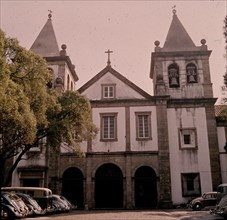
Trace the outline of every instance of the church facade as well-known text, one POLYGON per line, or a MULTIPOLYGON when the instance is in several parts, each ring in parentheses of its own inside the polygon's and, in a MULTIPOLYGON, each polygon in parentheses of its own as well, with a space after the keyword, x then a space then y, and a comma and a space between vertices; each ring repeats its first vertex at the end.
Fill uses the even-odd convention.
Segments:
MULTIPOLYGON (((163 48, 159 41, 155 41, 155 49, 151 56, 150 78, 153 82, 153 96, 147 93, 114 69, 112 68, 109 56, 107 64, 99 73, 77 90, 83 95, 87 96, 91 103, 93 121, 100 131, 94 140, 80 143, 80 147, 85 156, 79 157, 62 145, 61 153, 55 153, 45 145, 45 139, 40 147, 32 150, 38 152, 39 156, 35 159, 21 161, 13 176, 12 185, 50 187, 55 193, 62 194, 73 202, 80 208, 142 208, 171 207, 175 205, 185 204, 193 197, 198 196, 207 191, 215 190, 220 183, 227 182, 227 155, 225 150, 226 136, 225 122, 217 122, 215 116, 215 105, 216 100, 213 96, 212 84, 210 75, 209 62, 211 51, 207 49, 206 41, 203 39, 200 46, 196 46, 181 23, 174 10, 171 24, 163 48)), ((66 53, 66 46, 62 44, 62 51, 58 48, 50 16, 31 48, 32 50, 45 58, 50 68, 54 73, 53 85, 60 93, 69 90, 76 90, 76 83, 78 79, 74 66, 66 53)), ((107 53, 112 53, 108 49, 107 53)))

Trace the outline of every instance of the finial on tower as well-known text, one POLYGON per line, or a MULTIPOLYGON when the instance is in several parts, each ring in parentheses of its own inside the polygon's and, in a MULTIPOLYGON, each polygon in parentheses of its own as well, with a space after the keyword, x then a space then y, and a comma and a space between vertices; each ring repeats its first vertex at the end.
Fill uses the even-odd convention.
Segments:
POLYGON ((52 10, 48 10, 49 14, 48 13, 48 18, 51 19, 52 15, 52 10))
POLYGON ((175 16, 176 13, 176 6, 175 4, 172 8, 172 11, 175 16))
POLYGON ((109 54, 114 52, 108 49, 109 50, 104 52, 107 53, 108 53, 108 57, 107 66, 111 66, 110 56, 111 55, 109 54))

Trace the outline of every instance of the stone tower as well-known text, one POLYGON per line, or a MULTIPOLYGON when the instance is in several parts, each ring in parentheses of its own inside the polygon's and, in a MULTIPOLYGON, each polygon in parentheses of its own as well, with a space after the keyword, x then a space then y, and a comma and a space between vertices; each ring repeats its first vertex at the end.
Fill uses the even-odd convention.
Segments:
MULTIPOLYGON (((159 41, 155 41, 155 52, 152 53, 151 58, 151 65, 150 78, 153 79, 153 90, 155 96, 169 96, 169 100, 167 104, 167 112, 169 118, 173 112, 173 116, 180 122, 174 122, 176 125, 176 130, 175 134, 171 133, 171 129, 169 129, 169 137, 171 143, 171 137, 174 135, 179 136, 179 132, 186 130, 190 133, 192 128, 198 132, 207 133, 207 145, 198 146, 198 151, 194 150, 193 153, 195 157, 199 159, 200 150, 204 150, 207 148, 209 152, 208 156, 210 161, 211 178, 214 190, 221 181, 217 136, 217 132, 215 124, 214 105, 216 100, 213 96, 213 92, 210 74, 209 59, 211 52, 207 47, 205 39, 201 39, 201 46, 196 46, 178 18, 174 8, 173 13, 172 21, 163 47, 161 47, 159 41), (204 119, 206 122, 206 127, 200 130, 198 123, 199 117, 195 116, 199 110, 204 111, 204 119), (190 117, 185 113, 184 114, 181 112, 189 112, 190 117), (185 129, 186 124, 190 126, 185 129)), ((170 143, 168 148, 172 148, 170 143)), ((176 152, 172 151, 174 154, 178 152, 178 149, 176 152)), ((176 140, 175 145, 179 144, 176 140)), ((178 155, 182 154, 182 150, 178 155)), ((197 171, 201 173, 203 171, 197 171)), ((169 126, 174 126, 170 124, 169 126)))
POLYGON ((67 56, 66 49, 67 48, 65 44, 62 44, 60 51, 56 38, 52 22, 52 16, 51 12, 48 16, 48 20, 40 32, 30 49, 32 51, 43 57, 47 62, 48 66, 53 73, 53 85, 56 90, 60 93, 69 90, 75 90, 76 82, 78 81, 78 77, 75 70, 75 66, 72 64, 71 59, 67 56))
POLYGON ((171 98, 213 98, 213 94, 212 85, 210 77, 209 58, 211 51, 207 49, 205 38, 201 40, 201 46, 196 46, 178 18, 174 9, 171 24, 163 47, 161 49, 159 41, 155 41, 155 51, 152 55, 150 76, 153 80, 154 88, 154 95, 170 95, 171 98))
MULTIPOLYGON (((53 74, 53 79, 51 85, 56 89, 59 94, 61 94, 68 90, 72 91, 76 91, 76 82, 78 81, 78 77, 76 73, 75 68, 66 52, 66 45, 62 44, 60 51, 56 38, 52 22, 52 14, 50 13, 47 21, 34 42, 30 49, 30 50, 44 58, 46 61, 50 70, 53 74)), ((58 152, 51 148, 46 147, 46 157, 45 159, 46 167, 48 167, 46 175, 47 179, 44 185, 50 187, 55 193, 57 190, 58 172, 60 164, 59 160, 60 156, 58 152)))

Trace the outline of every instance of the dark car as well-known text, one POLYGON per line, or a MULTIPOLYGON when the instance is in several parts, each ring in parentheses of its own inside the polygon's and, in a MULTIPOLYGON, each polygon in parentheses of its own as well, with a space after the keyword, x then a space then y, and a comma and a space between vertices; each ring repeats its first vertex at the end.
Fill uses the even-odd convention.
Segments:
POLYGON ((225 218, 226 220, 227 218, 227 195, 223 197, 222 198, 218 204, 217 204, 215 208, 210 210, 210 214, 213 214, 221 216, 225 218))
POLYGON ((28 207, 31 212, 32 212, 31 215, 43 215, 47 212, 44 210, 43 210, 37 202, 37 201, 33 199, 30 195, 22 193, 16 193, 24 202, 28 207))
POLYGON ((9 219, 22 218, 27 216, 29 212, 28 208, 22 200, 22 199, 18 197, 15 193, 1 192, 1 205, 2 211, 1 211, 4 219, 9 219))
POLYGON ((70 210, 74 210, 77 209, 77 206, 75 205, 66 198, 64 196, 60 196, 61 199, 66 202, 67 205, 69 206, 70 210))
POLYGON ((68 203, 64 200, 62 196, 55 194, 52 195, 53 203, 55 205, 57 204, 58 207, 56 208, 58 209, 57 212, 67 212, 71 210, 71 208, 68 203))
POLYGON ((189 204, 189 208, 191 208, 196 211, 200 210, 206 207, 207 207, 215 206, 217 203, 217 197, 218 193, 216 192, 207 192, 205 193, 200 197, 193 199, 189 204))

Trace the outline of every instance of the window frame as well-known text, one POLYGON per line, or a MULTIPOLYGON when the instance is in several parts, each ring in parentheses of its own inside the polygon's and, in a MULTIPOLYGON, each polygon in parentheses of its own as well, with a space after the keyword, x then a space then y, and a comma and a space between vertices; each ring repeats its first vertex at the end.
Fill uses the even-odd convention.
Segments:
MULTIPOLYGON (((118 113, 100 113, 100 141, 105 142, 113 142, 118 140, 117 137, 117 117, 118 113), (114 136, 112 139, 111 137, 105 138, 104 135, 104 121, 103 121, 105 117, 113 117, 114 119, 114 129, 113 127, 114 136)), ((108 124, 108 129, 110 129, 109 126, 108 124)), ((111 130, 108 130, 108 134, 110 131, 111 130)))
POLYGON ((101 95, 102 99, 115 99, 116 97, 116 84, 102 84, 101 87, 101 95), (113 88, 113 93, 112 91, 113 95, 111 96, 110 96, 110 88, 113 88), (105 88, 108 88, 107 97, 105 94, 105 88))
POLYGON ((181 173, 181 179, 182 191, 182 195, 183 197, 200 196, 201 194, 201 185, 200 174, 198 173, 181 173), (188 187, 189 181, 193 181, 193 188, 192 190, 188 189, 188 187))
MULTIPOLYGON (((151 140, 152 138, 151 120, 151 112, 135 112, 136 124, 136 140, 139 141, 144 141, 151 140), (140 137, 139 134, 140 136, 140 132, 139 117, 142 116, 147 116, 148 118, 147 122, 148 136, 146 137, 140 137)), ((143 126, 143 134, 144 132, 144 124, 143 126)))
POLYGON ((197 136, 196 128, 192 127, 194 128, 180 128, 178 129, 179 139, 179 149, 183 150, 192 149, 198 149, 198 145, 197 136), (185 143, 185 137, 186 135, 190 135, 190 144, 185 143))

